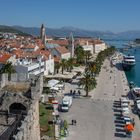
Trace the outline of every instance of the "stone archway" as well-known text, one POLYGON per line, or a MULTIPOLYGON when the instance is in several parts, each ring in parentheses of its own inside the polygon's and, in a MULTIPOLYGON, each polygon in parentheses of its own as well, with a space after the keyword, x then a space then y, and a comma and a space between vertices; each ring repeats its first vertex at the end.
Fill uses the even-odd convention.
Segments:
POLYGON ((27 112, 27 108, 21 103, 15 103, 17 102, 13 103, 9 106, 9 113, 15 114, 19 114, 23 113, 26 114, 27 112))

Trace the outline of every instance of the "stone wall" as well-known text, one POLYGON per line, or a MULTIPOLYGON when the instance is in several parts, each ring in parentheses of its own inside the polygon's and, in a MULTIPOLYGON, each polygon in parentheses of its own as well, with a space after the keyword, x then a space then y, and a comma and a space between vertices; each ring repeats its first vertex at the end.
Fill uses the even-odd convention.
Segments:
POLYGON ((13 74, 12 74, 8 76, 8 74, 2 74, 0 75, 1 77, 0 84, 0 88, 2 88, 7 84, 11 83, 12 81, 12 83, 16 82, 14 83, 19 82, 23 82, 28 81, 30 77, 28 77, 28 74, 22 73, 15 73, 13 74))
POLYGON ((28 113, 26 117, 22 123, 21 127, 17 129, 19 130, 17 134, 12 137, 16 140, 40 140, 40 132, 39 117, 39 102, 36 100, 34 100, 29 111, 28 112, 28 113))
POLYGON ((32 102, 30 108, 26 117, 22 123, 21 127, 19 128, 19 132, 14 136, 15 140, 40 140, 40 132, 39 115, 39 99, 40 99, 43 88, 43 76, 41 76, 37 79, 33 79, 32 77, 31 82, 32 80, 31 94, 32 102))
POLYGON ((31 77, 26 74, 11 74, 10 78, 9 76, 8 78, 8 74, 3 74, 1 75, 0 88, 2 88, 6 85, 10 83, 12 83, 16 84, 18 82, 27 82, 25 81, 31 82, 31 102, 27 115, 23 121, 21 127, 17 129, 19 130, 17 134, 12 137, 16 140, 40 140, 40 133, 39 116, 39 100, 41 96, 43 88, 43 76, 38 77, 31 75, 31 77))
POLYGON ((40 78, 33 80, 35 79, 32 79, 32 83, 31 92, 31 97, 34 101, 35 100, 37 99, 37 100, 41 98, 41 96, 43 88, 43 76, 38 77, 40 78))

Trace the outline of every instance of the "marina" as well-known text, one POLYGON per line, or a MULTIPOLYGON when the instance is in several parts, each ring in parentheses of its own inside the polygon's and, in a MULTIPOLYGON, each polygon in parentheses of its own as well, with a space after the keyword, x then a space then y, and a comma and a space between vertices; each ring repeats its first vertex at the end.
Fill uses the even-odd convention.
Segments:
POLYGON ((140 67, 140 48, 136 48, 124 49, 125 47, 122 45, 131 41, 130 40, 110 40, 112 41, 107 41, 108 44, 115 46, 118 50, 120 52, 126 55, 130 54, 131 55, 135 56, 135 63, 136 63, 134 67, 129 71, 125 71, 125 72, 128 82, 132 82, 131 81, 137 86, 140 86, 140 73, 139 75, 140 67))

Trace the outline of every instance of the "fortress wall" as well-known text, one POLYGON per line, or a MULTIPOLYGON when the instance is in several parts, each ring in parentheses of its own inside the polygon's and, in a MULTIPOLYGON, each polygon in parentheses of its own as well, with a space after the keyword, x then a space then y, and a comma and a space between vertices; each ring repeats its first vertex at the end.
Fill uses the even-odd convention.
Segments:
POLYGON ((26 117, 22 123, 21 127, 17 129, 19 129, 19 133, 18 131, 17 135, 14 135, 14 139, 17 140, 40 140, 40 132, 39 117, 39 102, 36 100, 34 100, 29 111, 28 112, 27 116, 26 117))

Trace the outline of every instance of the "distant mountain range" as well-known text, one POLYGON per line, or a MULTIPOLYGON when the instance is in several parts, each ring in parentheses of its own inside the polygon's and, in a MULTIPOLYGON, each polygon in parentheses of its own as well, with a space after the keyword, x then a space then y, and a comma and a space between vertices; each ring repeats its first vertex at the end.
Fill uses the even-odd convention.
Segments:
POLYGON ((0 32, 5 33, 5 32, 12 33, 16 33, 23 36, 29 36, 31 34, 25 33, 25 32, 12 27, 13 26, 10 26, 0 25, 0 32))
MULTIPOLYGON (((46 29, 46 33, 48 36, 65 37, 69 36, 72 32, 74 36, 87 37, 97 37, 95 38, 99 37, 103 39, 111 39, 109 40, 115 39, 119 39, 134 40, 136 38, 140 38, 140 31, 129 31, 117 33, 114 33, 110 31, 91 31, 77 28, 71 27, 64 27, 60 28, 48 28, 46 29)), ((19 32, 21 32, 27 34, 38 36, 40 35, 40 28, 36 27, 30 27, 14 26, 4 26, 4 28, 16 30, 19 32)), ((0 25, 0 33, 3 26, 4 25, 0 25)))

